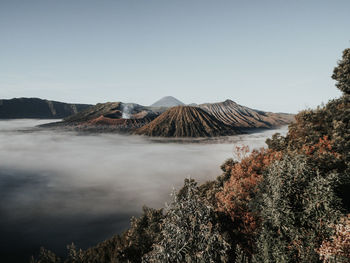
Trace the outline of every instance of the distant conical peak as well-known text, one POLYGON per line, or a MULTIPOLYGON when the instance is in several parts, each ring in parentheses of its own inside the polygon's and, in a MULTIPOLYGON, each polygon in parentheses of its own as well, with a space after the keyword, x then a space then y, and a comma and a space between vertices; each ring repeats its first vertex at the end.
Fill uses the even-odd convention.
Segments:
POLYGON ((181 105, 185 105, 185 104, 174 97, 172 96, 165 96, 151 105, 153 107, 172 107, 181 105))
POLYGON ((236 102, 230 99, 227 99, 223 102, 225 103, 229 104, 227 103, 232 103, 236 104, 236 102))

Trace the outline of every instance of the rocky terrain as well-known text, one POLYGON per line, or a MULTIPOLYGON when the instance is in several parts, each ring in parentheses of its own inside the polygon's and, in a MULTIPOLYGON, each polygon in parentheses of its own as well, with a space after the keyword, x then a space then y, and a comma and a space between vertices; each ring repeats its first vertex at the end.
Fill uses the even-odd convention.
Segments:
POLYGON ((265 112, 248 108, 240 105, 230 100, 218 103, 206 104, 191 106, 178 105, 173 107, 168 105, 184 104, 173 97, 165 97, 153 104, 159 106, 144 106, 133 103, 114 102, 100 103, 86 109, 78 113, 66 118, 61 122, 44 125, 46 127, 61 127, 78 130, 101 132, 122 132, 139 134, 157 137, 210 137, 236 134, 243 131, 243 129, 268 128, 274 128, 291 123, 294 119, 294 115, 290 114, 265 112))
POLYGON ((211 114, 216 118, 226 124, 233 127, 246 128, 272 128, 280 126, 290 124, 294 119, 294 114, 278 113, 266 112, 252 109, 238 104, 231 100, 227 100, 219 103, 211 103, 203 104, 199 105, 200 108, 211 114))
POLYGON ((63 127, 78 130, 82 130, 100 132, 106 131, 109 132, 117 131, 122 132, 128 132, 141 127, 155 119, 165 109, 159 108, 151 108, 132 103, 112 102, 105 103, 100 103, 76 114, 66 118, 61 122, 52 123, 41 126, 44 127, 63 127))
POLYGON ((81 111, 90 107, 92 105, 84 104, 73 104, 54 101, 40 99, 38 98, 15 98, 13 99, 6 99, 0 100, 0 119, 9 119, 28 118, 59 119, 64 118, 77 113, 81 111))
POLYGON ((229 126, 217 119, 200 108, 189 106, 176 106, 178 107, 173 107, 167 110, 154 120, 136 131, 135 134, 143 135, 161 137, 209 137, 231 135, 239 133, 239 130, 229 126))

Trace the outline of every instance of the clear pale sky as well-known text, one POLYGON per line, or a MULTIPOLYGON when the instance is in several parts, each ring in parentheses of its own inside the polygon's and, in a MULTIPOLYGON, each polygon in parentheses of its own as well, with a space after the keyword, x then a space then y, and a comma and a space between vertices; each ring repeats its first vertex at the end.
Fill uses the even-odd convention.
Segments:
POLYGON ((0 98, 5 99, 16 97, 37 97, 68 102, 93 103, 109 101, 135 102, 147 106, 161 97, 171 94, 185 103, 215 102, 231 99, 243 105, 262 110, 281 112, 297 112, 307 107, 312 107, 341 95, 334 86, 331 74, 344 49, 350 46, 350 1, 323 0, 266 1, 182 0, 0 0, 0 98))

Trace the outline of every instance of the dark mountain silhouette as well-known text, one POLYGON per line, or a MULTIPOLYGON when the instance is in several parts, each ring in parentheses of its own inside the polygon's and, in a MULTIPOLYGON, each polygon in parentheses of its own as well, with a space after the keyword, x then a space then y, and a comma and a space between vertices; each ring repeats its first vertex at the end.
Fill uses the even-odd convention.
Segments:
POLYGON ((198 106, 210 114, 211 114, 219 120, 226 124, 230 126, 242 128, 271 128, 280 126, 288 124, 294 121, 294 114, 278 113, 266 112, 252 109, 238 104, 231 100, 227 100, 219 103, 206 104, 202 104, 198 106))
POLYGON ((136 134, 161 137, 208 137, 230 135, 239 133, 238 129, 233 128, 225 124, 203 110, 197 107, 185 106, 177 106, 169 109, 163 113, 150 123, 140 128, 136 132, 136 134))
POLYGON ((165 97, 164 97, 152 104, 150 107, 165 107, 167 108, 177 106, 185 105, 184 103, 175 98, 171 96, 167 96, 165 97))
POLYGON ((87 104, 73 104, 54 101, 40 99, 38 98, 16 98, 12 99, 6 99, 0 100, 0 119, 30 118, 64 118, 71 115, 75 114, 91 106, 87 104))

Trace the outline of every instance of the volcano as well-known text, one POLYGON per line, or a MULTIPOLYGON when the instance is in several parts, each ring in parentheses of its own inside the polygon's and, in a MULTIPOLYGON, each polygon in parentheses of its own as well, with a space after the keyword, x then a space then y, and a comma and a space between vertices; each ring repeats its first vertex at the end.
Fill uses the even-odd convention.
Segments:
POLYGON ((286 125, 294 121, 294 114, 281 113, 263 112, 265 111, 256 110, 240 105, 235 102, 231 100, 227 100, 219 103, 203 104, 199 105, 199 107, 227 125, 234 127, 245 128, 273 128, 281 126, 286 125))
POLYGON ((129 132, 141 127, 156 118, 160 113, 150 110, 146 107, 133 103, 111 102, 100 103, 67 118, 60 122, 45 124, 41 127, 61 127, 72 128, 78 130, 84 130, 98 132, 113 132, 111 131, 129 132))
POLYGON ((209 137, 231 135, 240 133, 238 129, 230 127, 202 109, 197 107, 187 106, 177 106, 169 109, 163 113, 151 122, 136 130, 135 134, 159 137, 209 137))
POLYGON ((185 105, 184 103, 175 98, 171 96, 166 96, 157 101, 151 105, 149 106, 152 107, 163 107, 167 108, 172 107, 185 105))

